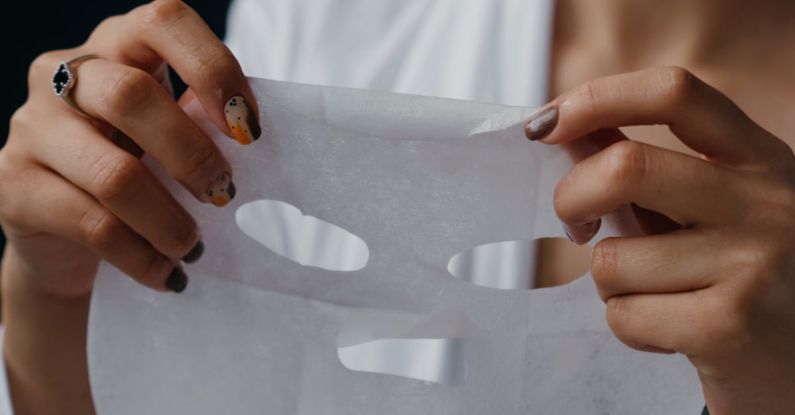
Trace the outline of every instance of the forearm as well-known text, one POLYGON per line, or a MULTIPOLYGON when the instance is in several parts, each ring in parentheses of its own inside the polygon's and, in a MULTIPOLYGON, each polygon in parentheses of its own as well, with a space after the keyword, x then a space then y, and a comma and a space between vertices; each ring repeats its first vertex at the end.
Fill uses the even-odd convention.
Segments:
POLYGON ((73 297, 57 296, 43 290, 34 276, 27 275, 14 253, 13 249, 7 247, 2 264, 3 316, 5 326, 4 353, 12 401, 17 414, 94 414, 88 379, 86 348, 86 331, 90 294, 73 297))

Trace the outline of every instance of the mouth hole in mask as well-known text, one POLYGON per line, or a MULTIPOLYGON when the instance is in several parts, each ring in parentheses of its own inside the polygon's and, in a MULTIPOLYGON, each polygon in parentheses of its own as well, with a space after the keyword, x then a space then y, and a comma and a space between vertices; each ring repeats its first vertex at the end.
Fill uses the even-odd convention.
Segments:
POLYGON ((311 266, 333 271, 356 271, 365 267, 369 259, 369 248, 364 240, 343 228, 310 215, 304 215, 297 207, 282 201, 262 199, 244 204, 236 210, 236 224, 241 231, 275 253, 305 266, 311 266))
POLYGON ((527 290, 565 285, 588 272, 591 247, 577 245, 565 238, 540 238, 532 240, 502 241, 480 245, 458 253, 449 260, 447 268, 450 274, 472 284, 484 287, 508 290, 527 290))
POLYGON ((392 339, 383 339, 337 348, 338 357, 343 366, 353 371, 391 375, 450 386, 459 386, 465 382, 467 375, 467 370, 462 339, 446 338, 437 339, 433 338, 419 338, 415 339, 396 338, 392 339))

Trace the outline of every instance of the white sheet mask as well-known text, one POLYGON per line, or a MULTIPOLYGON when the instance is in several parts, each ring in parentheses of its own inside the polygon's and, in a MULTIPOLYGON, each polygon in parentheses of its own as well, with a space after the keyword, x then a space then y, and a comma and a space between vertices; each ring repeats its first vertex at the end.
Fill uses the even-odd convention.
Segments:
MULTIPOLYGON (((251 79, 262 117, 263 138, 244 148, 219 133, 194 101, 187 111, 219 144, 233 166, 238 195, 225 209, 200 204, 154 166, 158 174, 198 221, 207 247, 203 259, 185 268, 191 279, 186 291, 180 295, 157 293, 142 287, 103 263, 92 298, 89 333, 89 366, 93 395, 99 414, 183 413, 352 414, 699 414, 704 404, 696 373, 684 357, 639 353, 615 340, 604 319, 604 307, 589 276, 560 287, 530 290, 527 282, 510 275, 511 265, 487 278, 467 278, 463 261, 453 257, 490 243, 565 236, 551 206, 554 185, 573 163, 565 150, 525 140, 521 126, 533 110, 380 92, 292 84, 251 79)), ((634 232, 632 217, 619 213, 608 217, 596 240, 610 234, 634 232)), ((524 242, 501 261, 522 268, 524 242)), ((577 152, 587 151, 588 143, 580 143, 577 152)))

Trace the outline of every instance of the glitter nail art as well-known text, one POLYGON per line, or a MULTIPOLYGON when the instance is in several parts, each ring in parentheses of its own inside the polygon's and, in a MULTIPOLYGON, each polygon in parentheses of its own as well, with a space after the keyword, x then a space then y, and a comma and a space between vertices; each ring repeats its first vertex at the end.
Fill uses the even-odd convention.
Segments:
POLYGON ((261 134, 261 129, 255 115, 246 101, 242 96, 233 96, 226 104, 224 110, 227 124, 235 139, 241 144, 249 144, 258 139, 261 134))
POLYGON ((217 177, 212 183, 211 186, 206 193, 210 202, 217 206, 222 207, 229 203, 234 197, 236 193, 236 188, 229 174, 225 172, 217 177))

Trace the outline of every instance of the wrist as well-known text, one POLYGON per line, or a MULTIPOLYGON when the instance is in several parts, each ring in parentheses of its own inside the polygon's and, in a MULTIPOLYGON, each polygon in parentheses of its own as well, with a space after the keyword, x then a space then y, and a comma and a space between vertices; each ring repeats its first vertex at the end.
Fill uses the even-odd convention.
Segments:
POLYGON ((57 258, 64 256, 48 252, 39 247, 40 252, 30 253, 23 243, 20 249, 10 240, 6 245, 2 258, 1 271, 4 279, 13 280, 14 284, 8 289, 19 290, 24 290, 24 295, 35 295, 44 298, 51 297, 65 299, 78 299, 89 294, 98 268, 99 260, 91 254, 87 259, 84 252, 77 252, 73 255, 69 255, 73 261, 51 260, 47 258, 57 258))
POLYGON ((21 263, 11 249, 7 249, 2 264, 3 320, 5 327, 3 342, 10 392, 14 406, 19 413, 89 413, 91 400, 88 382, 86 348, 86 334, 90 292, 83 295, 64 296, 54 292, 41 283, 41 279, 21 263), (74 411, 61 411, 66 408, 74 409, 74 411))

